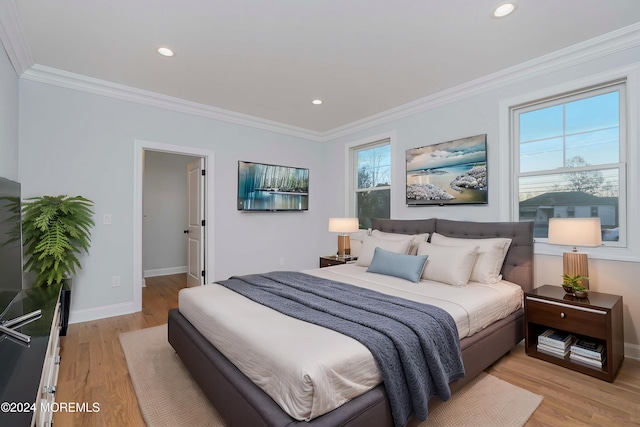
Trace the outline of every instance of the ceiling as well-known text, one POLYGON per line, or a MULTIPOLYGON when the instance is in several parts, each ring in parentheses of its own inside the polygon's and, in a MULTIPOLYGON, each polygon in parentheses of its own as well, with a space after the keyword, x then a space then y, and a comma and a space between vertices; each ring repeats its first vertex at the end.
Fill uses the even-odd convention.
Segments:
POLYGON ((495 19, 490 14, 500 0, 95 0, 14 0, 25 44, 35 64, 185 100, 320 133, 327 132, 482 77, 633 24, 640 22, 640 0, 517 0, 517 10, 507 18, 495 19), (155 52, 159 46, 170 46, 177 54, 168 59, 155 52), (318 107, 310 102, 317 97, 325 102, 318 107))

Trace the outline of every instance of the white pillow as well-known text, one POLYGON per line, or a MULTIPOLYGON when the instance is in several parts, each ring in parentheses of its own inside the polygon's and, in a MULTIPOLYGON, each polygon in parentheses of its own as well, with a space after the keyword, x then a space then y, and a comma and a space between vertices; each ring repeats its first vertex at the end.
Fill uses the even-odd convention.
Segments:
POLYGON ((392 233, 384 232, 377 230, 373 230, 371 234, 372 237, 388 240, 410 240, 411 242, 408 252, 409 255, 416 255, 418 246, 421 241, 428 241, 429 233, 425 233, 412 235, 396 233, 392 233))
POLYGON ((507 238, 495 238, 477 239, 455 238, 444 236, 434 232, 431 238, 431 243, 446 246, 478 245, 478 257, 471 273, 470 280, 483 283, 498 283, 502 278, 500 273, 507 252, 513 239, 507 238))
POLYGON ((421 242, 417 252, 418 256, 423 255, 428 255, 427 261, 422 276, 423 279, 431 280, 441 282, 460 287, 467 285, 478 253, 478 246, 442 246, 425 242, 421 242))
POLYGON ((360 253, 356 262, 356 265, 364 266, 368 267, 372 261, 376 247, 379 247, 385 250, 402 254, 407 254, 411 241, 412 240, 389 240, 376 238, 372 236, 365 236, 360 253))

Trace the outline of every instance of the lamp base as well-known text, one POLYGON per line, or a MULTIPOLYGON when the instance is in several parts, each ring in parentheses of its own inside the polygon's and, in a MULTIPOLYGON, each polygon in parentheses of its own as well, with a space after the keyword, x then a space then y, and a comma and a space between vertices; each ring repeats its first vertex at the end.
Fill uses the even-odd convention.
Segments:
POLYGON ((582 252, 564 252, 563 257, 563 269, 564 273, 570 276, 579 275, 587 278, 582 280, 582 286, 587 289, 589 289, 589 282, 588 261, 587 254, 582 252))
POLYGON ((338 238, 338 254, 337 252, 338 257, 345 257, 345 255, 350 255, 350 237, 347 235, 339 235, 338 238))

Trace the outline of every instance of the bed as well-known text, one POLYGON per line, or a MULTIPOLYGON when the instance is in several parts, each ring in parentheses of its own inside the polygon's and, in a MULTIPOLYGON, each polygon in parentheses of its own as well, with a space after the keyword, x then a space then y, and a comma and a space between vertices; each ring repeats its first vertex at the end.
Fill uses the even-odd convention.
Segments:
MULTIPOLYGON (((299 425, 322 426, 394 426, 387 393, 382 383, 325 414, 306 421, 300 421, 291 417, 267 394, 244 374, 198 331, 177 308, 169 312, 168 339, 201 388, 229 426, 295 426, 299 425)), ((526 291, 533 289, 533 227, 531 222, 502 222, 484 223, 438 219, 421 220, 374 220, 372 227, 380 232, 409 235, 436 234, 453 238, 475 239, 496 238, 512 239, 500 271, 503 280, 516 284, 526 291)), ((505 317, 460 340, 460 345, 466 376, 450 383, 451 392, 456 391, 497 360, 523 339, 524 331, 522 307, 505 317)))

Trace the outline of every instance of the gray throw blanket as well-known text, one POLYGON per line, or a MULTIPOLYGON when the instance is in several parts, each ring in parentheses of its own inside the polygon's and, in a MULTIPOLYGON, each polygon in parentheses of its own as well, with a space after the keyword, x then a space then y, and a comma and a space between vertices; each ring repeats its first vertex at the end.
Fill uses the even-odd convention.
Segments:
POLYGON ((419 303, 351 285, 297 272, 273 272, 265 274, 234 277, 218 283, 256 302, 295 318, 335 330, 360 342, 370 350, 379 368, 390 403, 395 426, 405 426, 413 413, 421 420, 426 420, 428 413, 428 399, 437 394, 443 401, 450 398, 449 382, 464 376, 464 370, 456 325, 452 317, 445 311, 437 307, 419 303))

